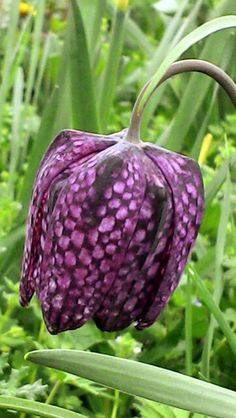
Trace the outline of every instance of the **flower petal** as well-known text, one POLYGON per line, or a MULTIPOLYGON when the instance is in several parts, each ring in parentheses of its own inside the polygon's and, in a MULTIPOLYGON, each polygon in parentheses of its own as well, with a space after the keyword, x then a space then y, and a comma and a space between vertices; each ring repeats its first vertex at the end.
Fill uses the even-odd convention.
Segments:
POLYGON ((76 169, 69 178, 65 186, 60 192, 50 220, 50 224, 45 236, 44 254, 39 279, 36 284, 36 291, 42 306, 45 320, 50 333, 55 333, 65 330, 79 327, 96 313, 100 307, 107 293, 115 281, 117 272, 124 259, 130 238, 133 234, 137 223, 137 213, 144 198, 145 186, 145 179, 138 157, 141 152, 136 146, 120 143, 91 158, 76 169), (135 210, 130 207, 131 202, 135 202, 137 206, 135 210))
POLYGON ((167 258, 165 264, 158 273, 160 276, 160 285, 153 297, 150 305, 140 319, 137 325, 138 330, 151 325, 168 301, 179 281, 184 268, 192 245, 196 238, 203 212, 204 200, 202 179, 199 167, 195 161, 189 158, 152 146, 146 145, 144 149, 146 153, 157 165, 162 172, 166 179, 172 192, 172 196, 174 212, 174 221, 173 236, 167 254, 167 258))
POLYGON ((42 161, 35 180, 27 224, 26 238, 25 245, 22 268, 22 273, 20 289, 20 301, 23 306, 27 305, 33 295, 35 286, 34 284, 35 280, 38 275, 38 263, 40 240, 43 220, 46 224, 47 208, 45 210, 45 203, 48 198, 48 189, 54 180, 57 181, 63 173, 79 161, 85 160, 91 157, 95 152, 99 152, 117 143, 112 137, 102 137, 98 135, 89 134, 82 132, 69 130, 65 130, 60 133, 51 144, 42 161))
POLYGON ((141 206, 138 213, 138 221, 133 235, 130 240, 123 263, 117 272, 117 276, 111 289, 104 300, 101 309, 96 313, 95 322, 102 330, 113 331, 125 328, 138 318, 147 302, 150 286, 153 287, 153 277, 156 273, 166 240, 165 235, 161 241, 161 237, 164 233, 167 219, 168 223, 167 229, 169 230, 169 219, 171 219, 171 210, 167 212, 169 200, 169 193, 165 178, 155 164, 143 153, 140 163, 145 176, 145 195, 141 206), (161 251, 156 251, 158 246, 161 251), (150 257, 155 253, 155 256, 150 257))

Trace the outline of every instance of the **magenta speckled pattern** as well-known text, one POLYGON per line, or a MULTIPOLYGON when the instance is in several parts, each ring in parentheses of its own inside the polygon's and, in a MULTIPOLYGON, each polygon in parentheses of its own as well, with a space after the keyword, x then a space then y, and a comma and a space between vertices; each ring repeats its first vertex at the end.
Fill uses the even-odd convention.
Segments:
POLYGON ((131 144, 123 139, 125 131, 105 136, 70 130, 65 130, 59 134, 51 144, 42 161, 35 180, 28 219, 20 289, 20 303, 26 307, 35 292, 40 302, 45 322, 50 334, 80 327, 89 319, 93 319, 100 329, 108 331, 120 330, 134 323, 139 330, 152 324, 166 304, 178 283, 192 245, 196 237, 203 210, 203 189, 199 166, 191 159, 148 144, 143 146, 131 144))

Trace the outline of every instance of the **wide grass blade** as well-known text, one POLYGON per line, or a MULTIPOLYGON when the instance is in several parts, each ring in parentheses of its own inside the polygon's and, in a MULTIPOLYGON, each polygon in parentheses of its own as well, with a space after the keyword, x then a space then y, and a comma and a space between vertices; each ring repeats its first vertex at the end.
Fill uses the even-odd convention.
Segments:
POLYGON ((59 407, 48 405, 44 403, 37 402, 14 397, 10 397, 0 396, 0 409, 7 410, 11 410, 28 413, 32 416, 32 414, 45 418, 86 418, 85 416, 59 407))
POLYGON ((110 112, 115 94, 116 89, 118 72, 123 45, 125 25, 126 21, 127 11, 123 10, 117 6, 114 18, 107 61, 101 88, 99 106, 99 112, 102 132, 106 131, 108 125, 110 112))
POLYGON ((232 391, 189 377, 182 375, 178 373, 130 360, 94 353, 70 350, 43 350, 31 352, 27 354, 26 359, 38 364, 62 370, 85 378, 132 395, 142 397, 194 412, 197 412, 219 418, 236 418, 236 394, 232 391))
POLYGON ((70 40, 69 53, 69 65, 71 84, 72 114, 73 128, 86 131, 95 132, 95 133, 99 131, 93 81, 90 63, 89 52, 82 18, 79 6, 77 0, 71 0, 71 6, 69 24, 69 36, 70 40))

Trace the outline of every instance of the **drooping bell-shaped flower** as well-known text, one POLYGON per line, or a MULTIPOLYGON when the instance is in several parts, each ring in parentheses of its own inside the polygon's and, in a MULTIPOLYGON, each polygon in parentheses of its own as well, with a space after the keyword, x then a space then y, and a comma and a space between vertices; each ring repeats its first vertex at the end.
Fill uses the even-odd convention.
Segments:
POLYGON ((48 331, 54 333, 82 326, 88 319, 93 319, 100 329, 108 331, 120 330, 134 322, 139 330, 152 324, 166 304, 178 283, 192 245, 196 237, 203 210, 203 188, 199 167, 194 160, 146 143, 133 144, 127 141, 123 132, 106 137, 73 130, 65 130, 56 137, 43 158, 35 181, 29 214, 20 290, 21 305, 26 306, 35 292, 40 302, 48 331))

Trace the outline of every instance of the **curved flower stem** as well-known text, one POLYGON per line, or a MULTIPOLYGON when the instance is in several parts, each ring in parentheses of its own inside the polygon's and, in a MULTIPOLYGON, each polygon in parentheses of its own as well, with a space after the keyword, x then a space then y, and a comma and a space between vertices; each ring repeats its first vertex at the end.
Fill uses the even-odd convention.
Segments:
MULTIPOLYGON (((158 83, 152 93, 153 94, 158 87, 165 81, 175 75, 185 72, 198 72, 203 73, 211 77, 221 85, 224 89, 230 98, 236 109, 236 85, 232 79, 221 69, 217 66, 213 64, 206 61, 200 60, 188 59, 190 60, 184 60, 178 61, 171 65, 164 75, 158 83)), ((140 128, 141 120, 145 106, 140 110, 140 103, 146 91, 152 80, 152 79, 146 83, 140 93, 135 103, 134 108, 132 113, 130 125, 127 134, 127 140, 134 143, 138 143, 140 139, 140 128)))

